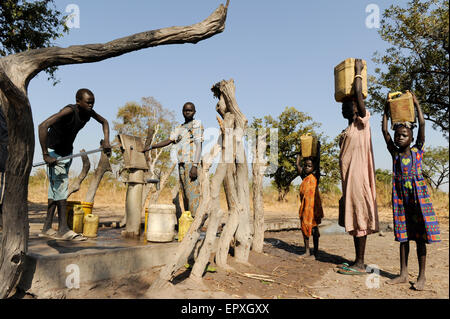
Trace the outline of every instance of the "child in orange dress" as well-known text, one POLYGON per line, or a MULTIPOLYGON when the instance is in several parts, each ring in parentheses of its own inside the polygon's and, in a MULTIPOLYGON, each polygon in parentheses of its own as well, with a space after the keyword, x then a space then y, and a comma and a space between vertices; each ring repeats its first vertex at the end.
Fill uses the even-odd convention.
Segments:
POLYGON ((303 158, 303 165, 300 165, 302 156, 298 155, 297 160, 297 170, 303 181, 302 182, 299 189, 300 203, 299 214, 301 225, 301 229, 305 246, 305 258, 313 258, 317 259, 319 246, 319 239, 320 235, 318 227, 323 217, 323 210, 318 186, 320 174, 320 157, 311 157, 303 158), (312 255, 309 246, 309 239, 312 235, 313 239, 313 245, 314 249, 312 255))

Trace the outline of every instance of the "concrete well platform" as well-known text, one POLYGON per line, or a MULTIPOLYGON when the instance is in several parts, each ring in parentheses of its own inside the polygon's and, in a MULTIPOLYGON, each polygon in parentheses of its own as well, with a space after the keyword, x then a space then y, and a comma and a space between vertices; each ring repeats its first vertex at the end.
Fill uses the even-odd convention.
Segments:
MULTIPOLYGON (((67 288, 77 271, 80 285, 106 279, 115 278, 165 265, 174 253, 179 243, 175 240, 168 243, 156 243, 148 242, 143 238, 134 240, 121 237, 121 229, 110 227, 113 223, 109 222, 101 222, 97 238, 92 238, 82 242, 57 240, 38 236, 43 226, 41 223, 30 223, 30 233, 26 267, 19 286, 26 291, 32 293, 41 289, 52 289, 67 288)), ((299 218, 271 218, 265 219, 265 231, 298 230, 300 226, 299 218)), ((321 232, 329 229, 333 232, 342 232, 334 222, 324 220, 320 226, 321 232)))
MULTIPOLYGON (((118 277, 152 268, 166 264, 178 245, 176 241, 165 243, 156 243, 148 242, 144 239, 135 240, 122 238, 121 233, 122 229, 106 228, 99 228, 98 238, 91 238, 84 242, 65 241, 39 237, 35 229, 30 229, 30 235, 26 269, 19 285, 23 290, 31 292, 43 288, 47 289, 66 288, 77 271, 80 284, 118 277)), ((32 224, 29 228, 42 228, 42 225, 32 224)))

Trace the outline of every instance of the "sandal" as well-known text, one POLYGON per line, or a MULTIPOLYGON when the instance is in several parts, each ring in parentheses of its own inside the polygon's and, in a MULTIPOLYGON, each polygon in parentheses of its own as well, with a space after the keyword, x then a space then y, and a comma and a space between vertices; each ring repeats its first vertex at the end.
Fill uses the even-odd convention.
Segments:
POLYGON ((353 268, 347 267, 343 267, 345 268, 342 268, 337 271, 339 274, 348 275, 367 275, 367 272, 363 272, 353 268))
POLYGON ((84 241, 88 239, 88 238, 80 234, 73 232, 75 231, 70 230, 61 237, 57 239, 68 241, 84 241))
POLYGON ((57 231, 52 228, 47 229, 46 231, 42 231, 42 232, 38 234, 38 237, 46 237, 50 238, 55 239, 57 234, 57 231))
POLYGON ((340 269, 344 269, 350 266, 348 263, 345 262, 339 265, 337 265, 337 268, 340 269))

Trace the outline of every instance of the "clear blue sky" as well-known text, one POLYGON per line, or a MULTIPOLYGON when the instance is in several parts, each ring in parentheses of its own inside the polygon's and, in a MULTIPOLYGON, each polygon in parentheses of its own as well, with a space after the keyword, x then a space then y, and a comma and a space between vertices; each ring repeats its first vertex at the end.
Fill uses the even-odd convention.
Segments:
MULTIPOLYGON (((334 100, 334 66, 348 57, 358 57, 367 60, 369 74, 373 74, 375 66, 371 59, 375 51, 383 52, 388 46, 380 37, 376 29, 366 28, 366 6, 373 3, 379 6, 381 13, 392 4, 405 5, 407 1, 365 1, 357 0, 337 1, 327 0, 311 1, 283 0, 277 1, 231 0, 224 32, 197 44, 171 45, 146 49, 97 63, 61 67, 55 75, 62 82, 55 86, 47 80, 47 75, 43 73, 30 82, 29 95, 33 111, 36 137, 35 162, 42 160, 37 133, 38 124, 67 104, 75 102, 75 91, 82 87, 90 88, 96 95, 95 110, 112 124, 119 107, 130 101, 140 102, 142 97, 154 96, 165 108, 175 111, 177 121, 182 122, 181 108, 185 101, 193 101, 197 107, 196 118, 201 119, 205 127, 217 127, 215 107, 216 102, 209 89, 213 84, 223 79, 234 78, 238 105, 249 120, 267 115, 278 116, 286 106, 292 106, 312 116, 315 121, 322 123, 321 131, 332 139, 348 125, 341 115, 341 105, 334 100)), ((69 34, 57 40, 57 46, 65 47, 76 44, 100 43, 135 33, 164 27, 190 25, 205 19, 223 0, 199 0, 191 1, 171 0, 89 1, 85 0, 71 1, 55 0, 57 8, 63 12, 68 4, 77 4, 80 10, 80 29, 71 29, 69 34)), ((371 119, 376 168, 391 169, 392 163, 381 134, 381 117, 377 114, 371 119)), ((80 133, 74 145, 74 151, 97 148, 102 135, 101 126, 92 120, 80 133)), ((449 145, 439 132, 434 132, 428 122, 427 129, 427 145, 449 145)), ((72 166, 76 169, 81 167, 81 159, 77 159, 72 166)))

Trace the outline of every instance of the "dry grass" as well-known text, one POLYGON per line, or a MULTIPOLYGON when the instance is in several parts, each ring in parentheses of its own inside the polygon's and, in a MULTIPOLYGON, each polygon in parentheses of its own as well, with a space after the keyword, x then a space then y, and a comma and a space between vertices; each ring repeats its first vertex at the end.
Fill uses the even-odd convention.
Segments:
MULTIPOLYGON (((108 177, 103 179, 96 194, 95 203, 98 206, 117 207, 115 208, 124 207, 126 195, 126 186, 112 178, 108 177)), ((295 217, 299 207, 299 200, 298 191, 294 190, 288 193, 284 202, 279 202, 277 192, 274 188, 269 186, 264 189, 264 210, 270 212, 275 212, 280 214, 280 216, 288 216, 295 217)), ((391 196, 391 191, 390 186, 377 185, 377 200, 379 211, 379 216, 381 221, 392 221, 391 196)), ((29 194, 29 201, 44 204, 47 202, 47 181, 44 179, 34 179, 30 181, 29 194)), ((430 191, 434 207, 438 217, 444 217, 448 219, 449 215, 449 200, 448 193, 430 191)), ((326 218, 336 219, 338 215, 338 201, 341 195, 337 193, 326 193, 321 196, 326 218)), ((89 176, 82 185, 81 189, 70 197, 70 200, 83 200, 89 184, 89 176)), ((171 190, 166 188, 162 192, 159 201, 161 203, 171 203, 171 190)), ((225 195, 222 189, 220 196, 221 207, 225 212, 227 208, 225 195)))

